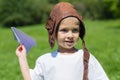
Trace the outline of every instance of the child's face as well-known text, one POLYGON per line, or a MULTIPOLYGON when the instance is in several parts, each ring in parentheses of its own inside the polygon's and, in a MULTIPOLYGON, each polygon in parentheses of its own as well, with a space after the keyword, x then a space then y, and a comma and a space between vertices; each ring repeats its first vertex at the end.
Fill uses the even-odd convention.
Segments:
POLYGON ((71 49, 72 49, 75 45, 77 42, 79 38, 79 29, 80 31, 79 27, 79 23, 80 24, 77 18, 73 17, 70 17, 63 19, 61 22, 58 30, 57 41, 59 49, 68 49, 66 50, 71 49))

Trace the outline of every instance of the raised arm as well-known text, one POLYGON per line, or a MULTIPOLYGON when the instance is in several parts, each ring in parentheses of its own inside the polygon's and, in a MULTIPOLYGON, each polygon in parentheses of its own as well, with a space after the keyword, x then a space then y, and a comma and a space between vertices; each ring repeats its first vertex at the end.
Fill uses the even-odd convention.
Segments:
POLYGON ((25 45, 19 45, 17 49, 16 50, 16 54, 18 58, 20 66, 21 71, 22 73, 22 77, 23 75, 24 80, 31 80, 29 69, 29 68, 26 55, 26 50, 24 46, 25 45))

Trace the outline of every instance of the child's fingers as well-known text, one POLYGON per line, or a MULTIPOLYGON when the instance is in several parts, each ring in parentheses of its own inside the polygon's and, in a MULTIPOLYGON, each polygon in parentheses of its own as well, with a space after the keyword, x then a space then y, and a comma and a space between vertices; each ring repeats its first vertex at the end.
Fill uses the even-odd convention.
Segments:
POLYGON ((22 52, 21 51, 23 50, 23 46, 21 44, 18 48, 18 51, 22 52))
POLYGON ((21 45, 21 44, 17 47, 16 52, 17 57, 22 58, 26 57, 26 50, 24 46, 25 45, 21 45))
POLYGON ((17 49, 16 52, 19 53, 26 53, 26 49, 25 49, 24 45, 20 44, 17 49))

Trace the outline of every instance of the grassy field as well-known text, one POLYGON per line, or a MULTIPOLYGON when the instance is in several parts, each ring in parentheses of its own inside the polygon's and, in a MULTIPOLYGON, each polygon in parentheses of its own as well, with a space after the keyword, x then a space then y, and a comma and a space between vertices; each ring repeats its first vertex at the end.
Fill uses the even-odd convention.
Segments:
MULTIPOLYGON (((86 22, 85 20, 86 32, 86 38, 85 36, 86 45, 89 50, 99 61, 103 67, 108 76, 109 76, 110 80, 120 80, 120 55, 119 57, 120 53, 120 20, 116 20, 100 21, 93 21, 87 20, 86 22)), ((0 28, 0 66, 0 80, 23 80, 21 74, 19 65, 18 60, 15 54, 16 46, 17 48, 18 44, 14 39, 11 31, 10 28, 0 28)), ((32 48, 29 53, 27 57, 28 57, 28 61, 30 66, 30 68, 34 68, 35 62, 38 56, 39 56, 47 52, 48 52, 52 51, 56 49, 56 47, 52 50, 50 49, 47 38, 47 33, 44 27, 44 25, 35 25, 31 26, 19 27, 19 29, 20 29, 31 36, 36 39, 37 45, 37 46, 32 48)), ((76 45, 77 48, 81 48, 81 43, 79 40, 79 44, 76 45)))

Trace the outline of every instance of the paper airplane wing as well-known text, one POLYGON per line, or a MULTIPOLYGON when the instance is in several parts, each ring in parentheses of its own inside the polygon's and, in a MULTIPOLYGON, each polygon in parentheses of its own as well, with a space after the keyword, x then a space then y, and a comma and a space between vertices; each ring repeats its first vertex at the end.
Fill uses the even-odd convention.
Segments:
POLYGON ((36 41, 32 38, 23 32, 18 29, 14 27, 11 27, 13 33, 15 38, 19 43, 19 44, 23 44, 25 47, 27 51, 27 54, 32 46, 36 46, 36 41))

